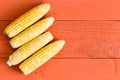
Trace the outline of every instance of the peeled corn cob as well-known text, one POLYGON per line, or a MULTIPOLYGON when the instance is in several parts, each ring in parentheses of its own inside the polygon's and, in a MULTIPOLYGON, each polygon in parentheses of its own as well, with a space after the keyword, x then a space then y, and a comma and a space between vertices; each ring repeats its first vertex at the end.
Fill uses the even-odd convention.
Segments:
POLYGON ((29 41, 31 40, 42 33, 47 29, 50 27, 50 24, 51 26, 54 21, 54 18, 53 17, 49 17, 47 18, 46 18, 42 20, 41 20, 30 27, 21 33, 16 36, 12 39, 10 40, 10 44, 13 48, 17 48, 29 41))
POLYGON ((15 51, 9 58, 9 61, 8 59, 7 63, 9 66, 20 64, 19 63, 27 58, 39 49, 41 48, 51 41, 53 38, 52 34, 49 32, 47 32, 39 36, 28 42, 15 51))
POLYGON ((48 3, 44 3, 44 4, 39 5, 33 8, 18 18, 10 24, 9 24, 5 30, 5 34, 9 36, 7 37, 11 37, 9 38, 13 37, 25 29, 29 26, 36 22, 36 21, 44 16, 50 9, 50 5, 48 3))
POLYGON ((46 62, 51 58, 62 49, 65 43, 65 41, 63 40, 59 40, 57 41, 56 41, 46 46, 34 54, 29 58, 22 63, 21 63, 19 67, 25 75, 28 75, 29 74, 36 69, 42 65, 46 62))

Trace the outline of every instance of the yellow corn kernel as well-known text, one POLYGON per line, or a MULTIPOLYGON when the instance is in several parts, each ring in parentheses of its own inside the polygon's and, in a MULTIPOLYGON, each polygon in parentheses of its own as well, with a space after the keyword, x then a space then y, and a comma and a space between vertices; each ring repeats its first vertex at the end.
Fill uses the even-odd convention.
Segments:
POLYGON ((10 40, 10 44, 13 48, 17 48, 29 41, 31 40, 42 33, 47 29, 50 27, 50 24, 51 26, 54 21, 54 18, 53 17, 49 17, 47 18, 46 18, 42 20, 41 20, 30 27, 25 30, 21 33, 14 37, 14 38, 10 40))
POLYGON ((24 14, 22 15, 10 24, 8 25, 4 32, 5 32, 6 36, 7 34, 9 38, 10 36, 10 38, 13 37, 28 27, 34 23, 45 15, 50 9, 50 5, 48 3, 44 3, 42 4, 37 6, 33 8, 24 14))
POLYGON ((21 63, 19 67, 24 74, 24 75, 28 75, 29 74, 42 65, 46 62, 51 58, 62 49, 65 43, 65 41, 63 40, 59 40, 54 42, 50 44, 49 44, 34 54, 29 58, 22 63, 21 63))
POLYGON ((53 35, 49 32, 44 32, 46 33, 42 34, 39 36, 28 42, 15 51, 11 56, 10 54, 9 61, 8 59, 7 63, 9 66, 20 64, 19 63, 27 58, 35 52, 44 46, 48 43, 53 39, 53 35))

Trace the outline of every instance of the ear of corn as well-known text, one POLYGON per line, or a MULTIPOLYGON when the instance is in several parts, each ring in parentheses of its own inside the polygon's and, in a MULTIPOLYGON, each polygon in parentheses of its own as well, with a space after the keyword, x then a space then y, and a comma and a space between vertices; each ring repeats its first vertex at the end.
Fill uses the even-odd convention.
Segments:
POLYGON ((37 20, 41 18, 49 11, 50 7, 51 6, 47 3, 46 3, 39 5, 30 10, 18 18, 9 25, 7 27, 5 30, 5 34, 9 36, 7 37, 11 37, 9 38, 13 37, 25 29, 29 26, 36 22, 37 20))
POLYGON ((53 39, 53 37, 51 33, 49 32, 47 32, 39 36, 28 42, 15 51, 9 58, 9 61, 8 59, 7 63, 9 66, 16 65, 27 58, 39 49, 43 47, 44 46, 53 39))
POLYGON ((31 40, 42 33, 47 29, 50 27, 50 24, 51 26, 54 21, 54 18, 53 17, 49 17, 47 18, 46 18, 42 20, 41 20, 30 27, 21 33, 16 36, 12 39, 10 40, 10 44, 13 48, 17 48, 29 41, 31 40))
POLYGON ((40 66, 42 65, 55 55, 57 53, 61 50, 65 43, 65 41, 63 40, 59 40, 54 42, 50 44, 49 44, 34 54, 29 58, 22 63, 21 63, 19 67, 25 75, 29 74, 30 73, 36 69, 40 66))

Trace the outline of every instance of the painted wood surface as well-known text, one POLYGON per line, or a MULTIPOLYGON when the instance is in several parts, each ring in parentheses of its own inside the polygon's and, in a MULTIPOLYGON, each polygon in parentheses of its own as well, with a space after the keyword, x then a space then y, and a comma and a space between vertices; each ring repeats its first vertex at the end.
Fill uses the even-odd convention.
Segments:
POLYGON ((120 20, 120 5, 119 7, 120 0, 8 0, 10 1, 6 0, 1 0, 0 5, 0 9, 1 11, 0 16, 0 20, 13 20, 15 19, 22 14, 33 7, 43 2, 47 2, 51 4, 52 8, 51 6, 51 10, 48 15, 49 16, 53 16, 58 20, 120 20))
POLYGON ((120 60, 110 59, 73 59, 52 59, 50 60, 45 64, 29 75, 28 76, 24 76, 18 68, 17 66, 13 67, 8 67, 8 65, 6 63, 6 59, 0 59, 0 65, 1 63, 0 70, 0 78, 6 80, 24 80, 41 80, 39 79, 46 80, 120 80, 119 73, 120 75, 120 60))
POLYGON ((0 18, 0 80, 54 80, 120 80, 120 56, 119 52, 120 52, 120 19, 120 1, 118 0, 1 0, 0 5, 0 11, 1 9, 0 18), (55 22, 48 30, 52 32, 55 37, 55 39, 64 39, 66 40, 66 44, 64 48, 54 57, 45 64, 39 68, 31 74, 27 76, 24 76, 20 70, 19 71, 18 66, 9 67, 6 63, 7 59, 8 61, 8 56, 14 52, 15 50, 10 47, 9 42, 10 39, 6 36, 4 36, 4 31, 5 27, 19 16, 28 10, 37 5, 44 2, 47 2, 51 4, 51 8, 50 12, 44 17, 50 16, 54 16, 56 20, 55 22))

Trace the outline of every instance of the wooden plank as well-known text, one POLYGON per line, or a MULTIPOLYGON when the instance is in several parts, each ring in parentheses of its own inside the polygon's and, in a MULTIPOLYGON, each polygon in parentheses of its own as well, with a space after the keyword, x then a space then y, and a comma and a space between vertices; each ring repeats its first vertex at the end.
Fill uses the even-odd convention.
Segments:
POLYGON ((18 66, 12 67, 8 67, 8 65, 6 63, 6 59, 0 59, 0 76, 1 80, 32 80, 63 80, 94 80, 120 80, 120 60, 114 59, 52 59, 50 60, 45 64, 29 75, 28 76, 24 76, 20 70, 19 71, 18 66))
MULTIPOLYGON (((56 39, 64 39, 66 40, 66 44, 59 54, 58 54, 53 58, 120 58, 120 53, 119 55, 120 49, 120 21, 55 21, 55 23, 49 29, 49 31, 51 31, 55 38, 56 39)), ((5 36, 4 35, 3 31, 6 26, 7 25, 12 21, 0 21, 0 54, 0 58, 8 58, 9 55, 13 53, 14 50, 9 46, 9 39, 5 36)))
POLYGON ((33 7, 43 2, 47 2, 51 4, 52 8, 48 15, 46 16, 53 16, 57 19, 55 20, 120 20, 120 14, 119 16, 120 12, 120 5, 119 7, 120 0, 16 0, 18 1, 14 0, 3 0, 2 2, 1 0, 0 7, 0 11, 3 11, 0 14, 0 20, 13 20, 15 19, 22 14, 33 7))

